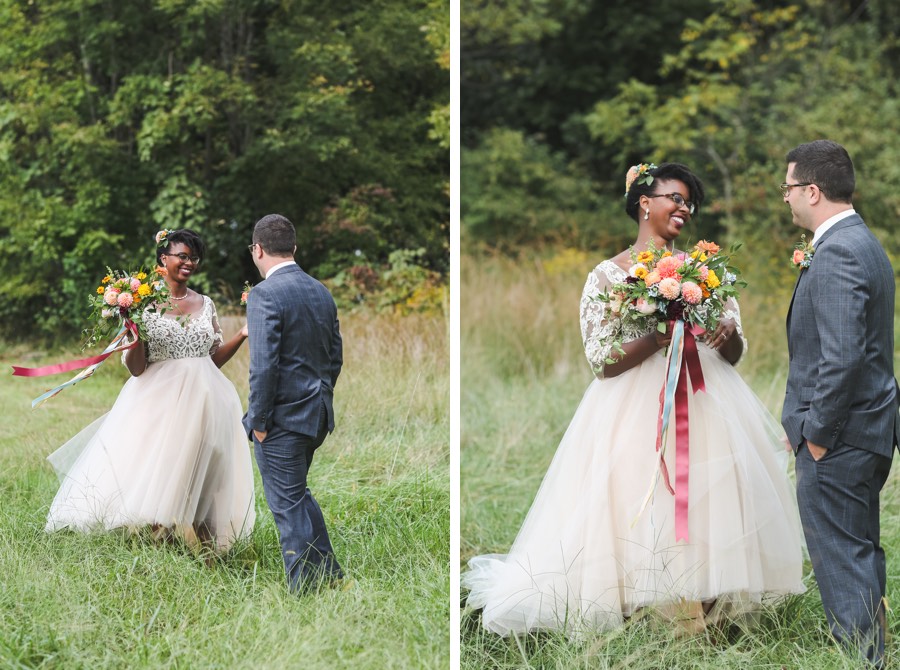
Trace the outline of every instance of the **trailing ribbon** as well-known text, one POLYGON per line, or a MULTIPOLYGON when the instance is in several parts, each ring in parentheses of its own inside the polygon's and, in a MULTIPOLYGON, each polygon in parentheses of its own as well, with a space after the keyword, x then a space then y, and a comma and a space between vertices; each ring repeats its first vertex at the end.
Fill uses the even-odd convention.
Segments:
POLYGON ((632 525, 636 522, 652 498, 660 477, 669 492, 675 496, 675 539, 688 541, 689 475, 689 417, 687 383, 690 377, 693 394, 706 389, 695 337, 706 331, 693 325, 686 328, 682 319, 673 323, 673 334, 668 353, 666 375, 660 395, 660 411, 657 427, 656 450, 659 454, 657 468, 639 512, 632 525), (676 443, 676 468, 675 487, 673 488, 664 458, 667 432, 673 405, 675 409, 676 443))
POLYGON ((33 409, 59 393, 63 389, 91 376, 98 367, 114 353, 131 349, 138 344, 138 328, 131 320, 127 320, 104 351, 99 355, 36 368, 29 368, 13 366, 13 376, 34 377, 45 376, 67 372, 80 368, 84 368, 76 376, 64 383, 51 389, 32 401, 33 409), (130 343, 124 338, 129 331, 133 336, 134 341, 130 343))

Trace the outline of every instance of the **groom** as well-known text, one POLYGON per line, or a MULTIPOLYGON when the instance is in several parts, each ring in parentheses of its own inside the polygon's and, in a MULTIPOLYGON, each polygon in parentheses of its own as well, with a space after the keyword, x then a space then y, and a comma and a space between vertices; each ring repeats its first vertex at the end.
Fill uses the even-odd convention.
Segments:
POLYGON ((820 140, 800 145, 787 154, 787 174, 781 190, 796 225, 812 233, 813 254, 808 268, 800 270, 786 321, 790 363, 781 421, 796 455, 798 503, 809 552, 832 634, 847 648, 856 649, 877 668, 883 664, 884 638, 885 553, 880 544, 879 494, 888 476, 898 429, 898 389, 893 374, 894 273, 885 252, 850 203, 855 186, 854 165, 845 149, 832 141, 820 140))
POLYGON ((293 224, 285 217, 275 214, 260 219, 255 226, 249 252, 264 281, 254 287, 247 298, 247 319, 250 345, 249 406, 242 422, 253 442, 265 493, 279 533, 289 588, 296 593, 343 575, 332 548, 321 509, 307 486, 307 477, 315 451, 334 428, 333 390, 342 366, 342 344, 335 302, 324 286, 301 270, 292 257, 296 250, 296 234, 293 224))

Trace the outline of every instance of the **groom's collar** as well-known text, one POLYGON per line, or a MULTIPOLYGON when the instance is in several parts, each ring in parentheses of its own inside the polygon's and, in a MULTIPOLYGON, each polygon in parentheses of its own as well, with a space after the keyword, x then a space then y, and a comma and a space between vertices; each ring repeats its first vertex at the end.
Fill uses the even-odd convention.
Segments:
POLYGON ((291 265, 296 265, 296 263, 293 259, 288 261, 283 262, 271 267, 266 274, 266 280, 275 272, 282 268, 287 267, 291 265))
POLYGON ((831 217, 824 222, 816 229, 811 243, 814 247, 818 243, 829 229, 842 220, 856 214, 855 209, 851 207, 831 217))

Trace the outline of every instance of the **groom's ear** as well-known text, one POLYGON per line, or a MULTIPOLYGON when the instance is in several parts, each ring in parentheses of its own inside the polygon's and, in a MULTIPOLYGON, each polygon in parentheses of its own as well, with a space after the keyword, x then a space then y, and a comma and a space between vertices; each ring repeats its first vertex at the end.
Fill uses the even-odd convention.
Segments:
POLYGON ((809 184, 807 188, 809 193, 809 200, 810 204, 816 204, 825 198, 821 191, 819 187, 815 184, 809 184))

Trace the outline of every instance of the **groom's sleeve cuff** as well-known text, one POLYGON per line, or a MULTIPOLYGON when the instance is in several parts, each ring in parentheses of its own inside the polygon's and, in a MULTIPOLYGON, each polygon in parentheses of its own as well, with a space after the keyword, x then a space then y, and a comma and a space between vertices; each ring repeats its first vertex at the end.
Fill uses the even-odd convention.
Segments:
POLYGON ((835 447, 840 440, 840 436, 842 432, 843 422, 839 421, 834 422, 829 425, 818 424, 807 417, 803 430, 803 435, 807 441, 826 448, 831 449, 835 447))

